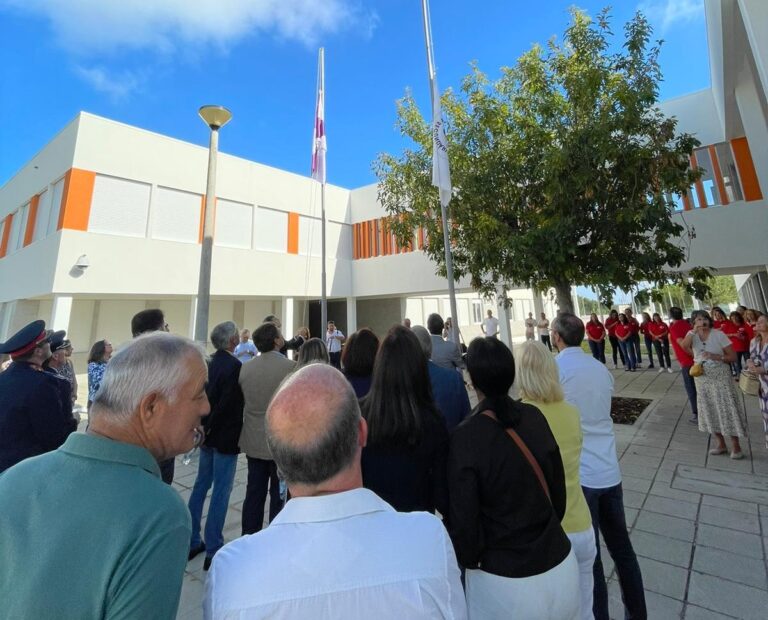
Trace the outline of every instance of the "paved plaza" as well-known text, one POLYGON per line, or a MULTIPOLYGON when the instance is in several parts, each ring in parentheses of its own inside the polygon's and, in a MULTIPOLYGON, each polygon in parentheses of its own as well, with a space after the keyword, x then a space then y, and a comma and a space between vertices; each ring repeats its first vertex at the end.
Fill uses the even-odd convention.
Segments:
MULTIPOLYGON (((741 442, 746 459, 732 462, 727 456, 710 456, 708 437, 689 422, 690 413, 679 372, 657 374, 655 369, 634 372, 612 371, 616 380, 616 396, 651 398, 653 402, 633 426, 615 425, 623 477, 624 499, 631 536, 643 572, 649 615, 654 620, 682 618, 700 620, 722 618, 765 619, 768 608, 768 583, 765 572, 768 553, 768 455, 762 436, 762 424, 756 398, 746 397, 750 440, 741 442)), ((203 554, 188 564, 177 618, 187 620, 200 619, 206 573, 202 572, 203 554)), ((241 454, 224 533, 227 541, 239 537, 247 471, 245 457, 241 454)), ((611 618, 624 618, 619 588, 608 552, 602 551, 609 582, 611 618)), ((185 500, 189 499, 196 472, 196 461, 184 467, 178 459, 174 485, 185 500)))

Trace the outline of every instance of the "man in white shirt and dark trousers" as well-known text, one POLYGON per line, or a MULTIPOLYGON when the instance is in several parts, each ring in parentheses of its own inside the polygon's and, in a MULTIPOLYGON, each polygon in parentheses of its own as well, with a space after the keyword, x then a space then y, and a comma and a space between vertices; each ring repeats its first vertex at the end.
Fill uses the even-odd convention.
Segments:
POLYGON ((327 325, 327 330, 325 340, 329 355, 331 365, 340 370, 341 368, 341 346, 345 339, 344 333, 337 329, 333 321, 329 321, 327 325))
POLYGON ((494 317, 491 309, 487 309, 487 318, 482 322, 481 327, 483 332, 486 337, 493 337, 497 338, 499 330, 499 321, 494 317))
POLYGON ((288 484, 292 498, 265 531, 230 542, 216 554, 206 585, 204 617, 208 619, 302 618, 321 620, 416 618, 466 619, 466 605, 452 544, 439 518, 424 512, 399 513, 370 490, 362 488, 361 453, 367 439, 367 426, 352 388, 340 372, 325 364, 312 364, 298 370, 284 382, 269 405, 266 423, 267 440, 273 456, 288 484))
POLYGON ((600 556, 599 534, 602 533, 607 548, 614 561, 618 575, 627 619, 646 619, 647 615, 641 571, 627 531, 624 510, 620 470, 617 457, 613 424, 610 414, 613 378, 606 367, 581 349, 585 328, 581 319, 570 313, 560 313, 552 324, 552 343, 560 353, 556 357, 566 401, 579 407, 583 437, 580 471, 581 484, 591 513, 597 545, 597 555, 594 567, 594 600, 593 607, 595 620, 608 620, 608 596, 603 567, 600 556))

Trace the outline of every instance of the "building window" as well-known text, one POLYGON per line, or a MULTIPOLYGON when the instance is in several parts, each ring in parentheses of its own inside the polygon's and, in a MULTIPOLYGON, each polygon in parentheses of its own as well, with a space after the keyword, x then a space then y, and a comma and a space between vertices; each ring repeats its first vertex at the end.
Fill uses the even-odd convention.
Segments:
POLYGON ((480 300, 472 300, 472 319, 474 324, 479 324, 482 320, 482 304, 480 300))
POLYGON ((720 143, 715 146, 716 155, 719 161, 722 178, 728 202, 740 201, 744 199, 735 161, 733 155, 730 143, 720 143))
POLYGON ((702 175, 699 181, 703 190, 703 198, 706 204, 698 206, 711 206, 723 204, 716 182, 714 172, 715 168, 713 164, 709 149, 705 147, 694 151, 697 164, 702 172, 702 175))

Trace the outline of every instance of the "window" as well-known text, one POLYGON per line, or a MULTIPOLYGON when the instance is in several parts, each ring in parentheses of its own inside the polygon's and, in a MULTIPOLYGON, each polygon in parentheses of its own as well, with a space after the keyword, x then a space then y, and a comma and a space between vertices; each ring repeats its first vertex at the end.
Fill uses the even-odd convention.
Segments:
POLYGON ((43 190, 39 195, 38 207, 33 236, 33 241, 37 241, 46 237, 48 232, 48 228, 51 211, 51 199, 50 192, 43 190))
POLYGON ((280 211, 259 206, 256 210, 256 223, 254 245, 257 250, 272 252, 285 253, 288 245, 288 213, 284 211, 280 211))
POLYGON ((162 187, 157 187, 153 192, 151 224, 151 237, 156 239, 189 243, 197 243, 199 239, 202 197, 198 194, 162 187))
POLYGON ((58 222, 60 214, 62 200, 63 196, 64 178, 57 181, 53 186, 52 193, 52 199, 49 217, 47 224, 47 235, 53 234, 58 228, 58 222))
POLYGON ((474 324, 478 324, 482 322, 482 304, 480 300, 472 300, 471 305, 472 303, 472 320, 474 324))
POLYGON ((703 187, 706 204, 701 206, 711 206, 718 205, 723 203, 720 197, 714 175, 714 168, 710 154, 709 149, 706 147, 694 151, 697 163, 702 172, 702 175, 699 181, 703 187))
POLYGON ((715 146, 716 155, 718 159, 726 194, 729 202, 740 201, 744 199, 733 154, 729 143, 720 143, 715 146))
POLYGON ((88 227, 89 232, 135 237, 146 237, 151 185, 130 180, 100 175, 96 175, 95 180, 88 227))
POLYGON ((253 207, 247 204, 219 199, 217 203, 216 212, 215 241, 216 245, 250 250, 252 241, 253 221, 253 207))

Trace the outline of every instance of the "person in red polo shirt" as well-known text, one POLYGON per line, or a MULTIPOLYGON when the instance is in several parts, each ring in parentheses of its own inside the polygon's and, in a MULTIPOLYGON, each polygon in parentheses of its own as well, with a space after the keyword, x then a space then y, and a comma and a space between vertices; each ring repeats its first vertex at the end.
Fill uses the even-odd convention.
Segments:
POLYGON ((658 371, 660 374, 666 368, 668 373, 672 373, 669 346, 669 329, 666 323, 662 319, 659 313, 654 313, 652 319, 647 328, 652 340, 653 346, 656 352, 660 367, 658 371))
POLYGON ((636 363, 636 367, 642 367, 642 357, 640 343, 640 325, 636 318, 633 315, 632 309, 628 307, 625 309, 624 313, 631 328, 632 332, 632 336, 629 342, 632 344, 635 356, 636 363))
POLYGON ((737 311, 733 311, 728 318, 731 319, 722 325, 721 329, 729 338, 736 353, 736 360, 732 365, 732 373, 737 379, 741 376, 742 367, 749 355, 749 348, 751 340, 754 336, 754 332, 750 325, 746 322, 742 314, 737 311))
POLYGON ((626 366, 624 355, 619 344, 619 341, 615 334, 616 326, 619 322, 617 310, 614 309, 610 311, 609 316, 606 320, 604 325, 612 348, 613 368, 617 369, 617 352, 620 357, 622 365, 626 366))
POLYGON ((625 371, 635 372, 637 365, 633 338, 634 332, 627 316, 623 313, 619 315, 619 323, 616 324, 616 337, 618 338, 620 346, 623 352, 626 362, 625 371))
POLYGON ((594 358, 602 363, 606 363, 605 352, 605 343, 606 329, 600 321, 595 313, 592 313, 589 321, 585 325, 590 349, 594 358))
POLYGON ((653 339, 649 329, 649 327, 652 322, 651 315, 647 312, 642 312, 642 321, 639 327, 639 332, 643 336, 649 361, 648 369, 654 368, 653 357, 653 339))
POLYGON ((723 326, 724 324, 729 322, 727 317, 723 310, 719 307, 716 306, 712 308, 712 319, 713 325, 711 326, 715 329, 718 329, 727 333, 727 326, 724 331, 723 326))
POLYGON ((672 306, 670 309, 670 316, 672 320, 669 327, 669 338, 677 360, 681 366, 681 373, 692 412, 691 423, 698 424, 698 413, 696 387, 695 388, 694 378, 690 376, 689 371, 694 362, 692 357, 681 347, 680 343, 691 329, 691 324, 683 318, 683 313, 681 308, 672 306))

